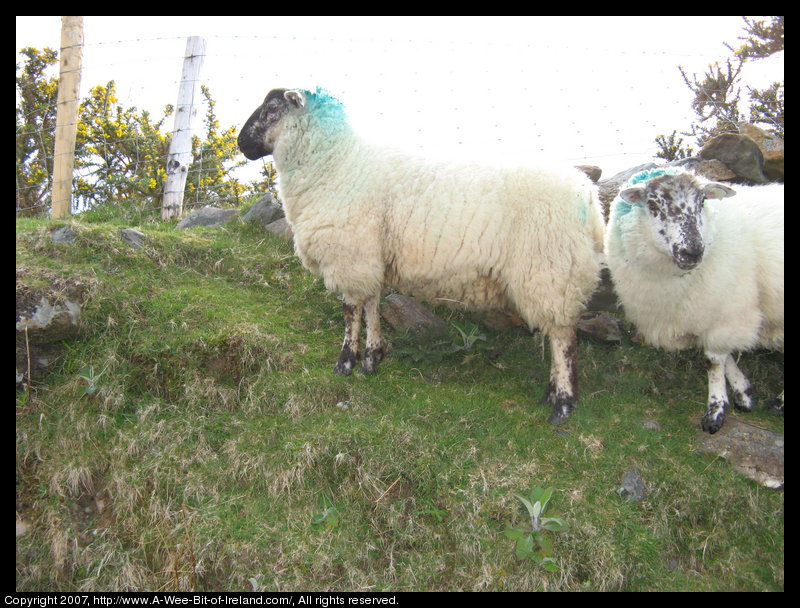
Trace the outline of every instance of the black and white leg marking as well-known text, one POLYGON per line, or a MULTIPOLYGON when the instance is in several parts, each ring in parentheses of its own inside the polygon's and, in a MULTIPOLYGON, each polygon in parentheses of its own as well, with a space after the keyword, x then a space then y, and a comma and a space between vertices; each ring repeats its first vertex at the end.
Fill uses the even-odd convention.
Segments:
POLYGON ((343 307, 345 326, 345 334, 341 352, 338 360, 334 369, 335 373, 343 375, 350 375, 354 369, 355 365, 359 358, 360 334, 363 305, 359 304, 352 304, 345 300, 343 307))
POLYGON ((380 323, 379 296, 373 296, 364 302, 364 316, 367 333, 365 355, 362 364, 362 372, 366 374, 371 374, 375 372, 384 355, 383 340, 382 340, 380 323))
POLYGON ((344 340, 339 358, 334 370, 337 374, 350 375, 353 371, 360 356, 360 340, 362 315, 366 326, 366 346, 361 368, 365 374, 371 374, 375 372, 384 355, 384 351, 380 325, 379 296, 374 296, 354 304, 346 298, 343 305, 345 328, 344 340))
POLYGON ((725 360, 725 376, 733 391, 733 400, 735 408, 742 411, 752 411, 753 407, 753 398, 752 400, 753 388, 749 381, 738 367, 732 355, 730 353, 725 360))
POLYGON ((730 356, 726 354, 719 354, 706 352, 710 365, 708 372, 708 396, 707 409, 701 421, 701 427, 703 431, 713 434, 720 430, 723 424, 729 405, 725 381, 726 360, 730 356))
POLYGON ((575 328, 560 328, 559 330, 551 332, 549 336, 551 351, 551 363, 550 380, 542 402, 551 404, 553 408, 548 420, 549 424, 558 425, 563 424, 569 417, 574 408, 577 401, 577 337, 575 328))

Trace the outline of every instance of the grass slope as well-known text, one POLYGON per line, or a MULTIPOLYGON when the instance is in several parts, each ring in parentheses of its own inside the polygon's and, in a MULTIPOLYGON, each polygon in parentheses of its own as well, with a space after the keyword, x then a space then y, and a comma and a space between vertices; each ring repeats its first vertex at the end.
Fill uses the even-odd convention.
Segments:
MULTIPOLYGON (((761 489, 720 460, 693 452, 705 398, 705 367, 699 353, 669 354, 627 342, 615 348, 582 340, 579 352, 581 403, 570 421, 559 429, 546 424, 548 409, 539 404, 550 365, 539 335, 517 330, 485 332, 486 342, 446 356, 429 355, 402 336, 388 335, 397 344, 375 376, 336 377, 332 372, 342 334, 340 303, 300 266, 288 243, 241 224, 179 232, 171 225, 140 221, 148 245, 135 251, 117 236, 131 218, 85 214, 71 225, 79 237, 74 245, 53 245, 48 232, 59 223, 43 220, 17 220, 17 265, 33 285, 54 273, 82 279, 93 287, 83 317, 85 339, 70 344, 59 371, 27 399, 18 397, 16 424, 16 509, 26 532, 16 539, 17 590, 368 590, 651 591, 783 590, 784 561, 783 492, 761 489), (536 486, 555 488, 551 504, 570 526, 553 537, 558 572, 546 572, 531 560, 519 561, 503 529, 526 522, 526 512, 514 495, 536 486), (636 468, 649 486, 645 501, 630 504, 617 495, 624 472, 636 468)), ((764 402, 782 383, 783 356, 759 352, 742 359, 764 402)), ((745 420, 782 432, 784 421, 758 409, 745 420)), ((449 322, 465 322, 460 313, 442 312, 449 322)))

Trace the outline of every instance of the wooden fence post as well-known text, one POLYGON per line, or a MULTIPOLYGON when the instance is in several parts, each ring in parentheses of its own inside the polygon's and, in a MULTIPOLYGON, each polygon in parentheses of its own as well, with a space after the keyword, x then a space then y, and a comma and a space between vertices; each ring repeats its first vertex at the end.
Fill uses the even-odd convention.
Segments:
POLYGON ((191 141, 193 120, 196 115, 200 101, 198 93, 199 76, 205 54, 205 39, 201 37, 188 37, 176 111, 174 127, 167 160, 165 187, 162 205, 162 220, 180 217, 182 212, 184 191, 189 167, 192 161, 191 141))
POLYGON ((71 215, 73 169, 79 105, 83 39, 83 16, 62 16, 60 60, 60 72, 58 90, 55 144, 54 152, 51 217, 59 218, 71 215))

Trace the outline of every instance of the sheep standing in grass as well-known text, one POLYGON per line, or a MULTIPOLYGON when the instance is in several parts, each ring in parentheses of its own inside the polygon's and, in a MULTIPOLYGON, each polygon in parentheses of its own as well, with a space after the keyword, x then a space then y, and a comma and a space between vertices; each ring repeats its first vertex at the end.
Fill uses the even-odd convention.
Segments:
POLYGON ((604 225, 592 183, 578 170, 525 167, 510 169, 426 162, 387 148, 373 147, 358 137, 349 126, 341 103, 323 91, 277 89, 270 92, 242 129, 238 139, 240 150, 251 160, 272 154, 278 174, 280 195, 294 234, 296 252, 307 269, 323 277, 326 287, 344 297, 345 339, 335 372, 349 375, 360 355, 359 335, 363 313, 367 332, 362 372, 373 373, 383 356, 378 307, 382 288, 389 286, 428 301, 446 299, 476 310, 505 309, 518 313, 531 328, 538 327, 551 339, 551 378, 543 400, 553 405, 550 423, 565 422, 577 400, 576 323, 597 284, 604 225))
POLYGON ((711 434, 721 429, 729 404, 726 389, 726 377, 734 392, 734 405, 739 409, 752 410, 752 387, 735 363, 732 353, 759 347, 782 349, 784 341, 784 202, 783 185, 727 187, 678 171, 652 170, 635 176, 612 206, 606 234, 605 250, 614 285, 625 312, 650 344, 667 349, 702 348, 710 363, 708 405, 700 426, 711 434))

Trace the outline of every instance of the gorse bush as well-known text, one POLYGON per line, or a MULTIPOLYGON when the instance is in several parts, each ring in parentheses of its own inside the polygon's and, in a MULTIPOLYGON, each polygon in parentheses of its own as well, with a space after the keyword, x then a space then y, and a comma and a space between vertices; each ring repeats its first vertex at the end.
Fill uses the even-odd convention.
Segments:
MULTIPOLYGON (((94 86, 79 108, 75 154, 74 205, 82 210, 134 200, 155 210, 160 206, 166 175, 166 160, 170 145, 169 120, 174 113, 173 105, 166 105, 158 118, 134 106, 124 107, 118 98, 116 82, 111 81, 104 85, 94 86)), ((17 65, 16 151, 17 215, 38 215, 49 211, 58 81, 47 74, 57 62, 57 53, 50 49, 39 50, 29 47, 22 50, 23 62, 17 65)), ((184 192, 186 204, 218 204, 239 205, 246 193, 275 191, 274 172, 268 162, 262 171, 263 179, 253 184, 244 184, 232 173, 246 162, 238 151, 235 127, 222 128, 216 115, 215 102, 208 87, 200 86, 205 110, 202 135, 192 137, 192 160, 184 192)))

